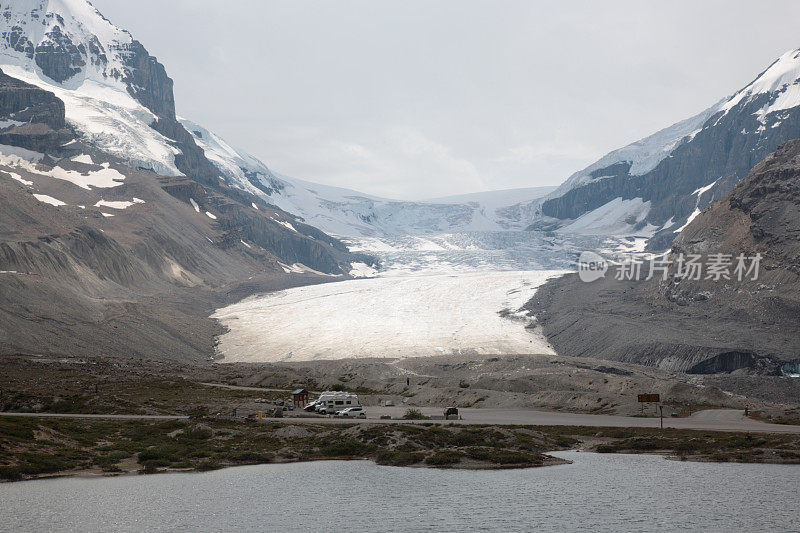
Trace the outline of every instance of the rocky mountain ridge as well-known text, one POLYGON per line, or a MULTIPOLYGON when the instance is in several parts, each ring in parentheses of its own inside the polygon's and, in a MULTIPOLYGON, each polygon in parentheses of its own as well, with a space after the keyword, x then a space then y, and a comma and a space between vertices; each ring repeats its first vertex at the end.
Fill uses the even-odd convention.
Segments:
POLYGON ((549 340, 561 355, 585 356, 647 364, 670 370, 694 373, 732 372, 736 373, 797 374, 800 367, 800 327, 796 318, 800 315, 800 169, 800 139, 786 143, 752 170, 727 196, 713 203, 693 219, 674 242, 667 259, 670 263, 665 280, 658 274, 648 281, 617 280, 611 275, 591 283, 582 283, 576 275, 569 275, 545 286, 528 306, 539 319, 549 340), (703 271, 698 279, 679 270, 679 257, 698 256, 698 263, 706 265, 719 254, 731 264, 719 280, 703 271), (735 270, 740 254, 749 260, 746 264, 749 271, 755 256, 760 257, 758 270, 740 277, 735 270))
POLYGON ((686 225, 705 206, 728 193, 749 171, 782 143, 800 136, 800 50, 793 50, 784 54, 745 87, 695 116, 607 155, 594 164, 576 173, 548 197, 528 207, 535 213, 532 229, 562 228, 559 231, 608 232, 647 236, 650 250, 665 250, 686 225), (581 221, 602 217, 603 224, 588 225, 581 221))

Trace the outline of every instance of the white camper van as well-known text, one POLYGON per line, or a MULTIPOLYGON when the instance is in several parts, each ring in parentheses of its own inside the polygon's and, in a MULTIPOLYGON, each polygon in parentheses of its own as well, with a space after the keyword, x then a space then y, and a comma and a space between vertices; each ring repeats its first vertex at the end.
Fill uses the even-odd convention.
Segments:
POLYGON ((334 414, 346 408, 353 407, 361 405, 358 396, 354 394, 340 391, 326 391, 321 394, 317 401, 316 412, 323 414, 334 414))

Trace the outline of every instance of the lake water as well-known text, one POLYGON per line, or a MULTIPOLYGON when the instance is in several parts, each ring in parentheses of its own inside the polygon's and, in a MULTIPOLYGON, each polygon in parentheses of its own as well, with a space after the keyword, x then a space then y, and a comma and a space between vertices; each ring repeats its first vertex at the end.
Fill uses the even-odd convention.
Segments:
POLYGON ((615 455, 560 452, 553 454, 575 461, 572 465, 505 471, 466 471, 384 467, 368 462, 325 462, 241 467, 212 472, 90 479, 67 478, 0 485, 0 530, 7 531, 503 531, 559 530, 564 531, 800 531, 799 500, 800 466, 693 463, 669 461, 657 456, 615 455))

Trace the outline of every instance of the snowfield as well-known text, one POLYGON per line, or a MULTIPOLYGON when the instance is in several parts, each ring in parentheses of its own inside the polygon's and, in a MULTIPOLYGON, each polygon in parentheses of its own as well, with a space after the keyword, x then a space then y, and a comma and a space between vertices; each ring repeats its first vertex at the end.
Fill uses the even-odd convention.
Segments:
POLYGON ((552 349, 540 333, 524 327, 531 321, 518 310, 548 278, 559 275, 562 271, 501 271, 452 274, 407 275, 345 281, 291 289, 249 299, 219 310, 213 316, 231 330, 220 337, 219 352, 226 362, 263 362, 376 357, 390 358, 462 353, 495 354, 552 354, 552 349))

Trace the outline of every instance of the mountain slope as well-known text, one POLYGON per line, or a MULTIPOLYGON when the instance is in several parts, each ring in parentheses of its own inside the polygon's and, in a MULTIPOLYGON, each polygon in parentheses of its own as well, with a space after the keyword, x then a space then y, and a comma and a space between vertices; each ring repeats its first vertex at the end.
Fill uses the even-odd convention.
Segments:
POLYGON ((665 281, 657 275, 650 281, 616 281, 610 273, 604 279, 585 284, 572 275, 545 286, 529 305, 539 319, 549 340, 560 355, 589 356, 647 364, 692 373, 728 372, 777 374, 798 373, 800 329, 797 319, 800 314, 800 141, 796 140, 785 144, 759 165, 725 197, 711 204, 686 227, 675 241, 668 258, 672 263, 665 281), (680 254, 701 256, 700 263, 707 264, 715 254, 728 254, 732 261, 728 279, 709 279, 705 270, 699 280, 677 275, 677 260, 680 254), (751 275, 739 280, 734 270, 739 253, 749 257, 762 254, 757 280, 751 275))
MULTIPOLYGON (((301 255, 318 258, 310 267, 329 273, 342 273, 345 247, 336 241, 280 212, 266 216, 257 209, 259 199, 227 186, 216 167, 176 118, 172 82, 162 65, 137 41, 129 33, 114 26, 85 0, 25 0, 0 3, 0 67, 6 75, 52 94, 63 103, 64 126, 75 132, 75 139, 125 163, 128 167, 149 169, 163 176, 182 176, 225 197, 236 209, 226 209, 219 222, 247 235, 291 264, 301 255), (266 233, 283 233, 282 242, 273 248, 276 240, 266 233), (270 232, 265 232, 254 228, 270 226, 270 232)), ((7 138, 21 134, 26 126, 16 110, 9 110, 0 127, 0 134, 7 138)), ((56 162, 69 151, 59 146, 48 146, 56 162)), ((164 190, 180 195, 180 187, 170 186, 164 190)))
POLYGON ((693 117, 607 155, 594 164, 573 175, 556 191, 538 204, 533 228, 561 226, 562 231, 591 228, 587 221, 612 216, 614 220, 594 230, 600 233, 640 234, 651 238, 650 249, 665 249, 689 220, 710 202, 723 196, 757 163, 786 141, 800 136, 800 51, 794 50, 784 54, 747 86, 693 117), (612 215, 602 215, 603 208, 612 215))
POLYGON ((227 185, 216 168, 175 116, 172 83, 163 66, 126 32, 109 23, 86 0, 21 0, 0 3, 0 203, 3 215, 0 224, 0 351, 55 355, 123 355, 187 360, 210 357, 219 326, 209 317, 214 308, 256 292, 335 279, 351 271, 350 262, 367 260, 348 251, 344 244, 245 191, 227 185))

